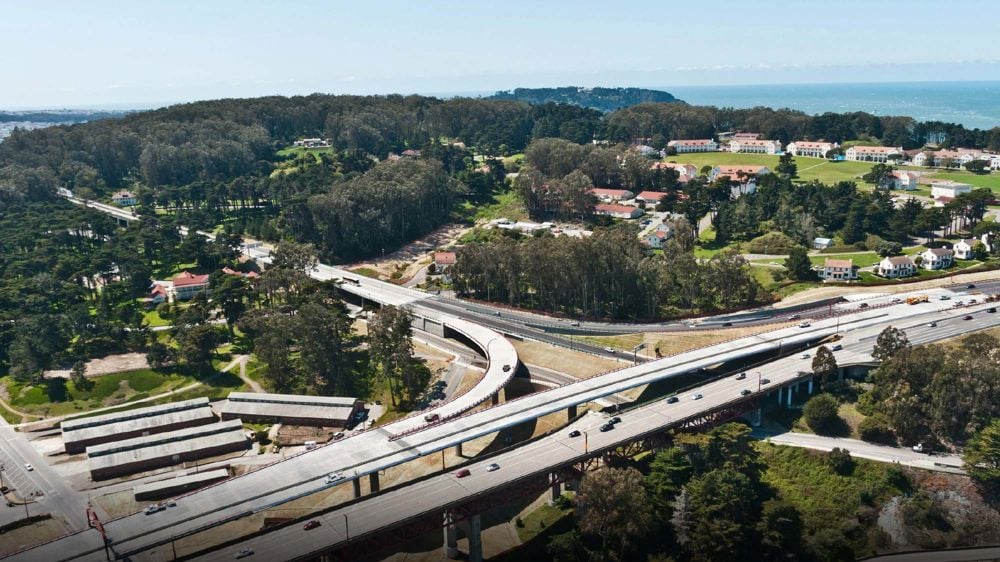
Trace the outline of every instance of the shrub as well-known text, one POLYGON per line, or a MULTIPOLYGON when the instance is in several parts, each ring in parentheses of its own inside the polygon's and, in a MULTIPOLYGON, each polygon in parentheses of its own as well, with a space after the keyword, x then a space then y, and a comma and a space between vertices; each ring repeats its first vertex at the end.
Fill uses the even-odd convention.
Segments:
POLYGON ((770 232, 746 242, 745 249, 748 253, 768 254, 788 254, 798 243, 783 232, 770 232))
POLYGON ((854 469, 854 462, 849 451, 838 447, 833 449, 827 456, 827 463, 835 473, 844 476, 850 475, 854 469))
POLYGON ((817 395, 812 398, 804 405, 803 412, 803 417, 808 425, 812 429, 818 434, 828 434, 835 433, 843 423, 838 414, 838 404, 835 398, 826 393, 817 395))
POLYGON ((862 440, 869 442, 890 445, 896 445, 896 436, 885 419, 879 415, 875 415, 867 417, 861 421, 858 427, 859 434, 862 440))

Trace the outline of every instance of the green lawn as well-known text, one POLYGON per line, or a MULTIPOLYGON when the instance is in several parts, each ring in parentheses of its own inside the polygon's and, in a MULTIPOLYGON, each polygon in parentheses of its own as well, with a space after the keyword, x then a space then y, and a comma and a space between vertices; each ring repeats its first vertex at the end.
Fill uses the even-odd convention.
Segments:
POLYGON ((150 327, 155 327, 168 326, 172 324, 173 321, 162 318, 155 309, 146 310, 143 314, 146 324, 150 327))
POLYGON ((1000 174, 987 174, 981 175, 964 172, 956 172, 934 171, 929 173, 925 177, 931 177, 937 179, 941 179, 970 184, 975 187, 988 188, 995 192, 1000 193, 1000 174))
POLYGON ((493 195, 492 201, 485 203, 474 203, 466 200, 459 209, 461 217, 475 222, 482 221, 488 221, 500 218, 505 218, 515 221, 529 220, 528 214, 522 202, 513 190, 493 195))
POLYGON ((307 148, 305 147, 288 147, 278 151, 276 155, 283 158, 290 157, 295 158, 304 154, 312 154, 318 162, 320 158, 319 154, 333 154, 334 151, 332 147, 307 148))

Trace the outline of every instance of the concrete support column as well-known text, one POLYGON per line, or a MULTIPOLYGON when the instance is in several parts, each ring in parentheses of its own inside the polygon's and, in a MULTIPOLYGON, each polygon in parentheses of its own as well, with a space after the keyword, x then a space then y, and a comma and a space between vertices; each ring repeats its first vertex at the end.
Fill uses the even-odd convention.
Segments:
POLYGON ((561 497, 562 491, 561 481, 560 483, 557 476, 555 473, 549 473, 549 480, 551 484, 551 494, 549 502, 548 501, 549 505, 552 505, 561 497))
POLYGON ((378 472, 374 472, 369 474, 370 491, 373 493, 380 491, 380 484, 378 472))
POLYGON ((458 443, 455 447, 455 451, 456 455, 460 457, 464 456, 463 453, 462 443, 458 443))
POLYGON ((779 387, 777 390, 777 399, 779 406, 781 405, 782 401, 782 389, 779 387))
POLYGON ((496 392, 491 395, 491 402, 493 406, 498 405, 500 401, 499 392, 496 392))
POLYGON ((751 425, 754 427, 759 427, 762 422, 762 408, 758 407, 754 409, 751 415, 751 425))
POLYGON ((807 390, 809 395, 813 395, 813 380, 811 377, 808 381, 807 390))
POLYGON ((577 407, 578 406, 574 405, 568 408, 568 416, 571 420, 577 416, 577 407))
POLYGON ((352 480, 354 495, 355 500, 356 499, 362 496, 361 487, 360 478, 356 478, 352 480))
POLYGON ((443 546, 445 557, 449 559, 457 559, 459 554, 457 539, 457 530, 455 525, 452 521, 452 517, 450 512, 445 512, 444 516, 443 541, 443 546))
POLYGON ((786 403, 789 408, 792 406, 793 395, 793 392, 791 386, 786 389, 787 401, 786 403))
POLYGON ((469 531, 468 535, 469 547, 468 560, 471 562, 483 562, 481 530, 481 516, 477 514, 468 519, 468 527, 469 531))

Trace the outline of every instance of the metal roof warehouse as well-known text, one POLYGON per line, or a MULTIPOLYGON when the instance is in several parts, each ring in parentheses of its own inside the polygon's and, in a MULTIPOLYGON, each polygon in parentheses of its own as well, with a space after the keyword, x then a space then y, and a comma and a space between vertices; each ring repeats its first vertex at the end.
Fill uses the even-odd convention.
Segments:
POLYGON ((210 423, 216 420, 206 397, 98 416, 81 418, 62 422, 61 429, 66 452, 71 454, 82 453, 89 446, 156 433, 166 432, 210 423))
POLYGON ((305 396, 297 395, 234 392, 229 394, 228 400, 221 405, 220 410, 223 419, 239 418, 249 422, 294 424, 299 425, 334 426, 347 426, 354 415, 363 408, 364 403, 356 398, 344 397, 305 396))

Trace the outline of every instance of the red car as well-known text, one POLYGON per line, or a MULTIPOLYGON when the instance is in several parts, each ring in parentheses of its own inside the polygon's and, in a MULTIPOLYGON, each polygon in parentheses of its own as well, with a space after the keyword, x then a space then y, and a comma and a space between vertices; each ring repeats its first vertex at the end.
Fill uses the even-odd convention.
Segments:
POLYGON ((308 522, 303 526, 304 531, 305 530, 310 530, 318 527, 322 525, 321 524, 318 520, 312 520, 308 522))
POLYGON ((456 478, 463 478, 469 476, 471 473, 469 469, 462 469, 455 473, 456 478))

